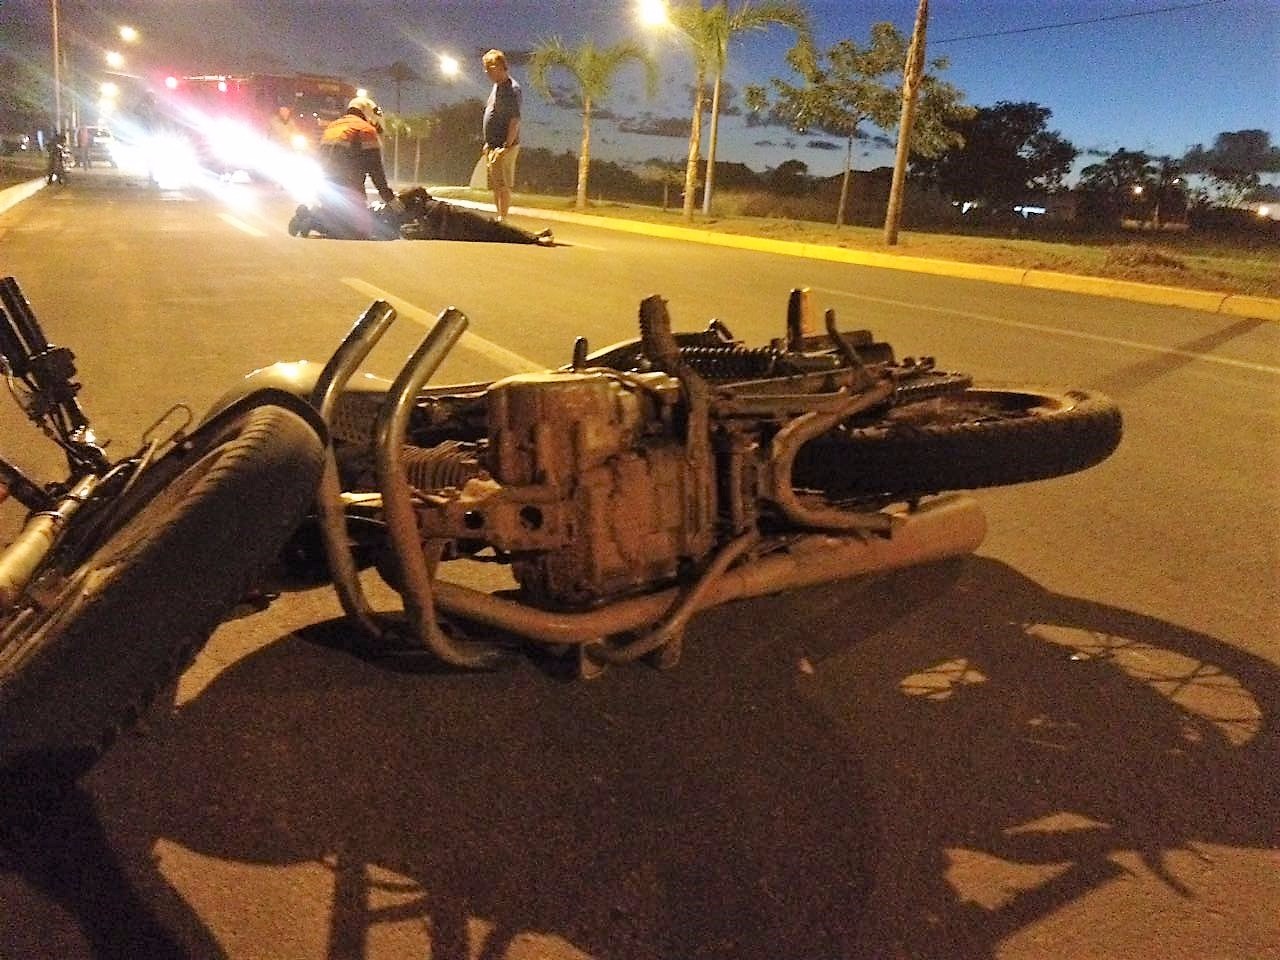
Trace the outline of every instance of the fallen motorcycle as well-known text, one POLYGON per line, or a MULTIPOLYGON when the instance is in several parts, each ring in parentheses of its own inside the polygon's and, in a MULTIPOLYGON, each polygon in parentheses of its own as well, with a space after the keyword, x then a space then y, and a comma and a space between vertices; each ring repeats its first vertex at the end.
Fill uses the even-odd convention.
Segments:
POLYGON ((119 462, 108 462, 75 402, 69 351, 49 346, 14 283, 5 280, 4 365, 22 406, 67 452, 70 477, 42 487, 0 459, 0 482, 31 512, 23 531, 0 559, 0 768, 70 757, 77 771, 179 671, 273 555, 300 574, 318 569, 335 585, 355 641, 376 654, 429 656, 457 668, 491 668, 524 649, 559 658, 584 678, 639 659, 667 669, 679 662, 686 627, 696 612, 726 602, 972 552, 985 536, 985 518, 966 490, 1057 477, 1100 463, 1121 441, 1121 415, 1109 398, 1080 390, 979 386, 925 358, 902 358, 867 331, 840 331, 831 310, 816 330, 806 291, 791 291, 782 334, 765 346, 747 347, 718 319, 698 332, 674 332, 664 299, 650 296, 639 305, 639 337, 592 353, 580 337, 565 367, 483 383, 429 387, 429 380, 466 329, 468 319, 453 307, 442 313, 393 381, 355 374, 397 314, 381 300, 362 313, 328 363, 278 364, 249 374, 194 431, 179 430, 119 462), (446 574, 468 564, 498 564, 509 574, 510 589, 479 591, 446 574), (403 600, 403 616, 374 611, 359 572, 371 564, 403 600))
POLYGON ((9 785, 40 777, 77 775, 182 672, 229 610, 250 590, 258 573, 274 559, 313 501, 324 460, 326 432, 315 410, 289 393, 267 390, 249 392, 190 430, 191 412, 180 405, 159 419, 133 453, 111 460, 79 402, 74 356, 68 348, 51 345, 14 278, 0 279, 0 370, 21 410, 61 451, 67 465, 64 479, 39 484, 6 457, 0 457, 0 502, 11 498, 27 510, 22 529, 0 553, 0 780, 9 785))

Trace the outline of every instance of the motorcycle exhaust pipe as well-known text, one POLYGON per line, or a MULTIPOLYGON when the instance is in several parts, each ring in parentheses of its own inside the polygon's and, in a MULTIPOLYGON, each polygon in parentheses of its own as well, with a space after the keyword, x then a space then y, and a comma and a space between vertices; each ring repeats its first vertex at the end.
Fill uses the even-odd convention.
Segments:
MULTIPOLYGON (((787 549, 738 565, 701 587, 692 607, 696 612, 737 600, 921 564, 974 552, 986 536, 986 520, 976 499, 965 494, 949 494, 923 503, 915 510, 888 511, 893 526, 888 537, 851 534, 809 533, 788 541, 787 549)), ((554 645, 594 644, 612 635, 649 629, 679 607, 683 591, 677 587, 651 595, 625 599, 595 610, 577 613, 544 611, 442 580, 434 582, 435 602, 442 610, 537 642, 554 645)))

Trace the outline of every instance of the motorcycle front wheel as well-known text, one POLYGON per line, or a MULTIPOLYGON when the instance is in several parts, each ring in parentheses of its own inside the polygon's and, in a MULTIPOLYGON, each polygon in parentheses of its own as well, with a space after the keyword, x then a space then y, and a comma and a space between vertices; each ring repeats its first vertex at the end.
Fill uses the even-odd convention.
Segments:
POLYGON ((984 488, 1052 478, 1082 470, 1101 462, 1117 448, 1122 434, 1122 418, 1116 403, 1096 392, 1025 387, 1010 388, 976 387, 954 393, 894 406, 873 421, 845 424, 807 443, 797 454, 792 471, 793 487, 819 490, 831 498, 908 498, 947 491, 984 488))
POLYGON ((46 778, 66 780, 84 773, 123 729, 130 727, 191 663, 200 648, 288 538, 314 497, 323 462, 324 444, 314 425, 298 413, 274 404, 233 411, 197 432, 142 474, 135 489, 125 494, 106 540, 44 592, 52 594, 16 613, 0 634, 0 779, 20 782, 46 778))

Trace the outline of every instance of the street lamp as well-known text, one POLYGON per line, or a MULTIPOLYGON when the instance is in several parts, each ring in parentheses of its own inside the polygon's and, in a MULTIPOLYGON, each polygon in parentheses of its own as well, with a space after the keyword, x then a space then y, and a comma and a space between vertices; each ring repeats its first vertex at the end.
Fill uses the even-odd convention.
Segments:
POLYGON ((649 28, 665 27, 670 25, 668 10, 665 0, 639 0, 637 7, 637 17, 642 26, 649 28))

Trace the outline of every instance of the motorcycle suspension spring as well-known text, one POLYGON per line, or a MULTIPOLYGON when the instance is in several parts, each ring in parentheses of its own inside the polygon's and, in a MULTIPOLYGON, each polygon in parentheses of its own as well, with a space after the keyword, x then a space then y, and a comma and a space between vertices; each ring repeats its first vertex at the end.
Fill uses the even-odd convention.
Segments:
POLYGON ((779 355, 771 348, 748 348, 732 346, 686 346, 681 348, 679 354, 681 361, 689 366, 705 379, 714 380, 729 380, 772 375, 779 355))
POLYGON ((470 479, 483 473, 472 446, 456 441, 446 441, 430 448, 406 445, 401 450, 401 461, 410 485, 419 490, 437 490, 449 487, 460 488, 470 479))

